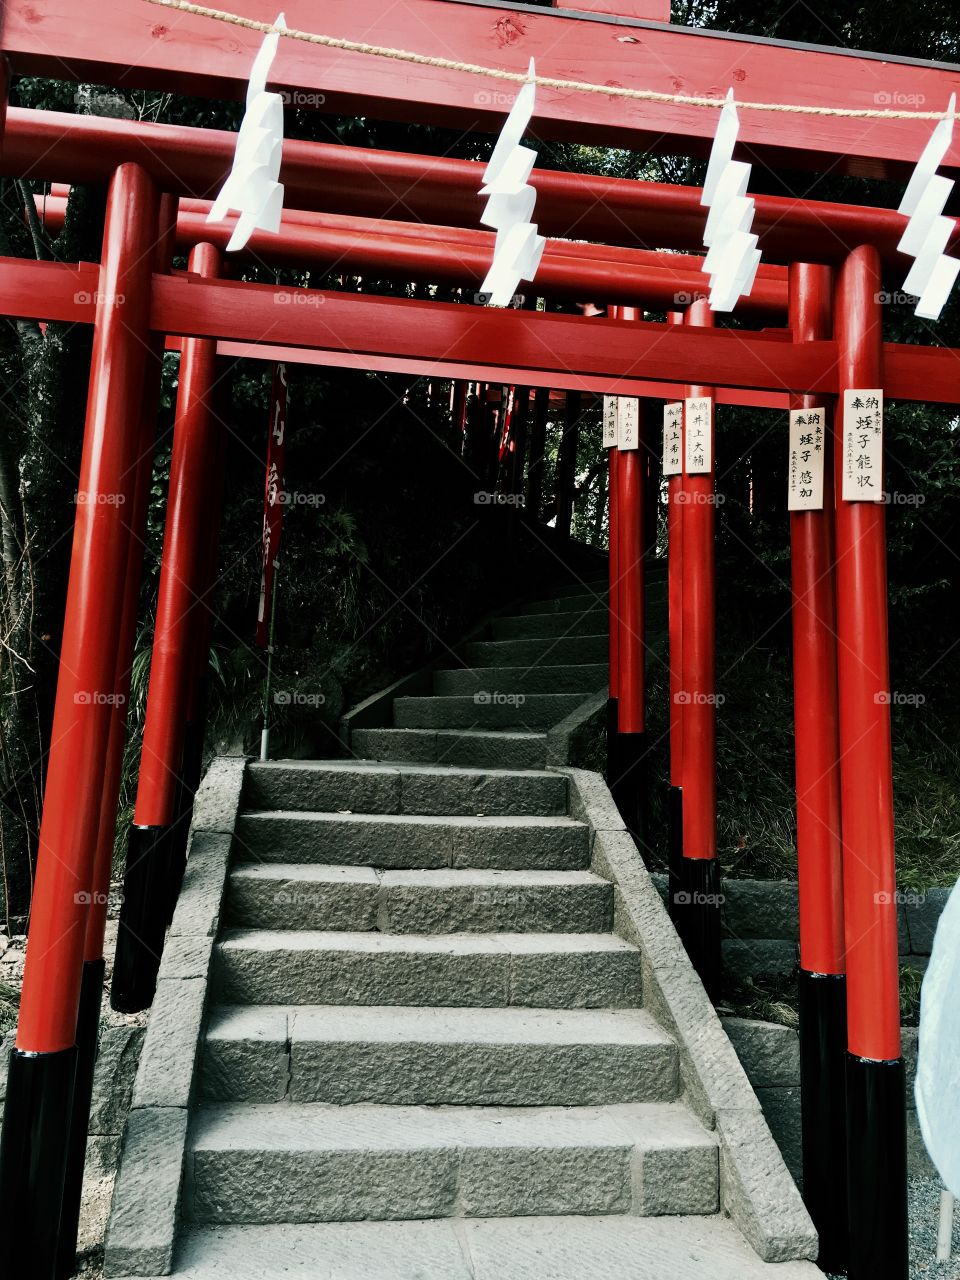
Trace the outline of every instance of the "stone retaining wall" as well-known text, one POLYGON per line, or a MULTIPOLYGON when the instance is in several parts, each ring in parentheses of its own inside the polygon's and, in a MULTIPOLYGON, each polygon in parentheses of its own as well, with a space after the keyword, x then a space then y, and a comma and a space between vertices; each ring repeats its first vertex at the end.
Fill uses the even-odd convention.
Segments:
MULTIPOLYGON (((795 881, 752 880, 729 877, 722 880, 723 958, 729 971, 743 977, 769 973, 789 973, 797 966, 798 926, 797 885, 795 881)), ((936 887, 920 892, 902 889, 898 896, 898 931, 901 964, 922 970, 926 968, 937 923, 951 889, 936 887)), ((653 876, 661 895, 666 896, 666 875, 661 873, 653 876)))
MULTIPOLYGON (((101 1028, 98 1057, 96 1065, 88 1137, 86 1172, 89 1179, 112 1175, 119 1157, 120 1143, 127 1114, 130 1108, 132 1092, 146 1028, 139 1026, 119 1026, 103 1024, 101 1028)), ((3 1038, 0 1047, 0 1119, 6 1088, 8 1055, 14 1044, 15 1032, 10 1030, 3 1038)))
MULTIPOLYGON (((801 1184, 800 1059, 798 1032, 791 1027, 760 1021, 735 1017, 723 1017, 721 1021, 759 1100, 769 1127, 797 1184, 801 1184)), ((907 1129, 909 1173, 913 1176, 932 1177, 936 1176, 920 1135, 913 1093, 917 1058, 917 1028, 903 1027, 902 1037, 907 1083, 907 1129)))

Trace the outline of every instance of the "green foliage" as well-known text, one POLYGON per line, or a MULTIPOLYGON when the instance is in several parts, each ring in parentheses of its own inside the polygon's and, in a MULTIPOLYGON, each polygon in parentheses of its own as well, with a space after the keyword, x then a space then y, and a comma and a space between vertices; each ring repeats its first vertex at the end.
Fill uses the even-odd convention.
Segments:
MULTIPOLYGON (((728 1015, 770 1022, 795 1028, 799 1026, 799 1006, 797 980, 798 971, 795 967, 791 972, 779 974, 762 974, 739 977, 729 972, 724 975, 722 996, 716 1010, 721 1016, 728 1015)), ((908 1026, 919 1026, 920 996, 923 971, 905 964, 899 970, 901 1025, 908 1026)))

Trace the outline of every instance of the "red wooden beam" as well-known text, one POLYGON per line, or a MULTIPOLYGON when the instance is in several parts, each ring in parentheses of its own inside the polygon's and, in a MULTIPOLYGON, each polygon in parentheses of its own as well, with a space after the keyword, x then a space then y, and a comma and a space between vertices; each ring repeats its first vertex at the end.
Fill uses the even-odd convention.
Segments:
MULTIPOLYGON (((313 0, 289 0, 284 11, 291 27, 525 73, 532 55, 542 76, 641 86, 659 92, 720 97, 732 83, 743 100, 875 109, 904 101, 943 110, 956 83, 955 66, 647 22, 639 19, 525 7, 517 10, 485 0, 408 0, 392 6, 373 0, 318 7, 313 0)), ((205 18, 128 0, 86 7, 79 22, 75 0, 7 0, 0 39, 16 73, 227 98, 241 98, 262 35, 205 18)), ((496 132, 516 89, 511 83, 283 39, 271 73, 271 85, 290 94, 292 103, 328 111, 496 132)), ((740 140, 757 160, 776 167, 826 169, 877 177, 903 177, 916 160, 930 131, 930 122, 850 119, 743 111, 740 140)), ((620 99, 540 88, 535 128, 541 137, 678 154, 705 154, 716 127, 716 110, 620 99)), ((261 0, 231 0, 231 11, 263 20, 261 0)), ((960 172, 959 139, 947 158, 946 171, 960 172)))
MULTIPOLYGON (((491 309, 454 304, 293 289, 242 282, 206 282, 176 274, 154 279, 151 327, 161 333, 331 352, 358 359, 358 367, 383 367, 385 357, 416 361, 424 368, 462 369, 485 365, 492 380, 502 379, 507 368, 514 382, 636 394, 630 388, 638 381, 681 384, 690 369, 727 388, 781 392, 808 386, 814 392, 837 392, 834 342, 790 343, 787 329, 757 333, 725 329, 698 331, 648 322, 586 321, 578 316, 491 309)), ((65 264, 0 257, 3 284, 2 313, 19 318, 93 323, 99 269, 93 264, 65 264)), ((885 343, 886 388, 889 398, 960 405, 960 350, 885 343)))
POLYGON ((242 341, 263 341, 372 355, 383 354, 462 361, 566 373, 681 380, 686 369, 702 368, 712 383, 788 391, 804 384, 823 391, 835 385, 832 342, 791 345, 784 330, 761 334, 720 329, 705 342, 703 333, 684 333, 656 324, 608 320, 598 323, 573 316, 303 290, 236 282, 200 282, 195 278, 157 278, 151 324, 160 331, 188 336, 214 336, 242 341))
MULTIPOLYGON (((494 236, 491 232, 383 221, 301 211, 287 211, 279 234, 254 232, 240 256, 274 264, 316 268, 404 281, 416 280, 469 288, 481 285, 493 256, 494 236)), ((549 240, 531 293, 565 301, 595 298, 614 303, 640 303, 649 308, 681 306, 706 290, 708 281, 701 271, 702 257, 549 240)), ((236 220, 212 225, 204 221, 211 202, 184 199, 178 215, 177 246, 188 250, 203 240, 225 249, 236 220)), ((767 267, 738 309, 748 314, 783 315, 787 307, 786 272, 780 267, 767 267)), ((37 211, 50 235, 58 235, 63 223, 67 199, 59 196, 35 196, 37 211)))
MULTIPOLYGON (((592 377, 561 372, 497 369, 487 365, 468 364, 438 360, 421 360, 380 355, 372 356, 326 350, 257 343, 219 341, 217 354, 232 358, 242 358, 411 375, 426 378, 478 381, 507 377, 515 384, 522 378, 525 384, 534 387, 570 389, 597 394, 617 394, 664 399, 677 398, 678 384, 632 378, 592 377)), ((717 404, 784 410, 788 407, 788 393, 738 388, 717 388, 717 404)), ((179 350, 181 339, 168 338, 168 349, 179 350)), ((563 395, 558 391, 556 401, 562 403, 563 395)))
MULTIPOLYGON (((236 144, 236 133, 13 108, 9 109, 0 173, 55 181, 106 182, 118 163, 134 159, 168 191, 207 199, 216 193, 229 171, 236 144)), ((475 228, 479 225, 482 164, 470 161, 291 140, 285 140, 281 173, 287 205, 301 209, 475 228)), ((542 234, 653 249, 700 250, 705 219, 698 188, 535 169, 531 180, 537 190, 537 220, 542 234)), ((884 262, 904 271, 911 265, 895 248, 907 221, 896 210, 758 195, 753 227, 767 262, 842 262, 850 249, 867 242, 877 247, 884 262)), ((960 250, 960 230, 955 230, 952 247, 960 250)), ((446 0, 429 0, 440 7, 446 0)))

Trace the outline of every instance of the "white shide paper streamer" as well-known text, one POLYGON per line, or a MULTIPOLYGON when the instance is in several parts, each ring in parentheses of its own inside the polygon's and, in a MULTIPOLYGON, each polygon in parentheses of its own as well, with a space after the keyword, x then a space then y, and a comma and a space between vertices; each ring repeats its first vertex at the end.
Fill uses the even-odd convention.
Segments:
POLYGON ((960 260, 949 256, 945 252, 956 223, 942 213, 954 186, 953 181, 936 173, 952 142, 956 94, 953 94, 948 109, 950 116, 937 124, 912 174, 898 211, 908 216, 909 221, 898 245, 900 251, 914 258, 914 263, 904 282, 904 291, 919 298, 914 312, 918 317, 934 320, 938 319, 960 272, 960 260))
MULTIPOLYGON (((533 113, 536 87, 532 79, 520 88, 484 173, 480 194, 488 197, 480 222, 497 231, 493 261, 480 289, 492 306, 503 307, 510 305, 521 280, 533 281, 544 250, 545 239, 538 234, 537 225, 531 221, 536 199, 536 190, 527 183, 537 158, 537 151, 520 144, 533 113)), ((534 59, 529 62, 529 76, 535 76, 534 59)))
POLYGON ((231 170, 207 217, 206 222, 222 222, 229 211, 240 215, 227 247, 228 253, 242 249, 255 230, 277 233, 280 229, 283 205, 283 186, 278 181, 282 155, 283 133, 283 101, 280 94, 266 92, 267 76, 277 50, 280 37, 279 31, 286 28, 285 16, 281 12, 274 23, 276 29, 265 37, 255 59, 248 84, 245 113, 240 128, 231 170))
POLYGON ((752 166, 732 159, 739 128, 739 120, 731 88, 723 107, 712 147, 700 203, 709 209, 703 240, 708 251, 702 269, 710 278, 709 308, 716 312, 731 312, 740 297, 750 295, 761 260, 757 235, 751 232, 756 202, 746 194, 752 166))

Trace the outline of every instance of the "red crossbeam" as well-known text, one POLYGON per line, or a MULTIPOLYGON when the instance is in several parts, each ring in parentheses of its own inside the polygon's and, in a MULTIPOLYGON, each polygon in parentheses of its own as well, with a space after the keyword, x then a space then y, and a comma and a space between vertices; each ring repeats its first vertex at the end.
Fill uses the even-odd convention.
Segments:
MULTIPOLYGON (((513 370, 519 383, 530 379, 520 370, 549 374, 551 385, 576 385, 571 379, 589 377, 598 380, 593 389, 614 388, 620 379, 683 383, 684 372, 697 367, 704 379, 733 388, 779 391, 804 389, 835 393, 838 389, 834 342, 791 343, 786 329, 755 333, 726 329, 699 331, 648 322, 586 321, 577 316, 493 309, 427 301, 284 288, 243 282, 203 282, 192 276, 156 276, 150 326, 159 333, 325 350, 378 359, 387 356, 513 370)), ((91 324, 94 313, 98 277, 96 264, 67 264, 0 258, 3 313, 17 317, 91 324)), ((886 392, 891 399, 960 404, 960 350, 885 343, 886 392)))
MULTIPOLYGON (((254 232, 240 256, 278 265, 315 268, 403 281, 415 280, 469 288, 482 283, 493 256, 494 234, 477 230, 418 225, 301 211, 286 211, 279 234, 254 232)), ((605 302, 641 304, 649 308, 682 306, 707 290, 708 281, 701 271, 702 257, 549 240, 531 293, 565 301, 601 300, 605 302)), ((205 220, 211 202, 185 198, 181 203, 177 227, 177 246, 188 250, 203 240, 225 249, 235 221, 210 225, 205 220)), ((739 309, 745 313, 783 316, 786 309, 786 273, 782 267, 763 268, 749 297, 742 300, 739 309)), ((36 209, 50 234, 57 235, 63 226, 66 198, 59 196, 35 196, 36 209)))
MULTIPOLYGON (((288 0, 284 10, 289 26, 522 73, 533 55, 540 75, 642 87, 670 94, 721 96, 731 84, 743 100, 874 109, 905 104, 943 110, 956 83, 956 67, 818 46, 810 46, 590 14, 510 8, 477 0, 408 0, 393 6, 374 0, 319 6, 312 0, 288 0)), ((226 98, 241 98, 261 34, 129 0, 85 6, 80 21, 75 0, 6 0, 1 38, 14 72, 226 98)), ((292 104, 341 113, 496 132, 517 86, 468 74, 283 40, 271 73, 271 84, 287 93, 292 104)), ((757 160, 775 167, 827 169, 877 177, 902 177, 914 163, 930 131, 929 122, 850 119, 744 111, 741 140, 757 160)), ((535 126, 542 137, 679 154, 704 154, 717 124, 715 110, 540 88, 535 126)), ((260 0, 231 0, 224 8, 263 20, 260 0)), ((947 170, 960 164, 960 139, 948 157, 947 170)))
MULTIPOLYGON (((106 182, 118 164, 133 159, 175 194, 209 198, 218 190, 230 168, 236 144, 236 133, 12 108, 8 112, 0 174, 68 182, 106 182)), ((483 166, 471 161, 291 140, 285 140, 281 173, 287 204, 301 209, 477 228, 483 202, 478 193, 483 166)), ((700 250, 705 219, 698 188, 535 169, 531 180, 537 190, 537 220, 542 234, 653 249, 700 250)), ((875 245, 885 262, 905 273, 911 262, 895 250, 906 221, 896 210, 757 195, 754 226, 767 262, 841 262, 850 250, 863 242, 875 245)), ((954 230, 953 248, 960 249, 960 231, 954 230)))
MULTIPOLYGON (((597 394, 620 394, 664 400, 677 399, 679 384, 626 377, 619 379, 478 365, 441 360, 421 360, 383 355, 357 355, 352 353, 268 344, 219 341, 217 354, 230 358, 237 358, 404 374, 427 379, 435 378, 486 382, 501 379, 508 385, 524 384, 533 387, 558 388, 597 394)), ((719 388, 716 398, 718 404, 767 409, 787 409, 789 397, 786 392, 738 388, 719 388)), ((168 350, 180 350, 181 339, 170 337, 167 341, 168 350)), ((562 403, 562 393, 557 392, 558 403, 562 403)))

